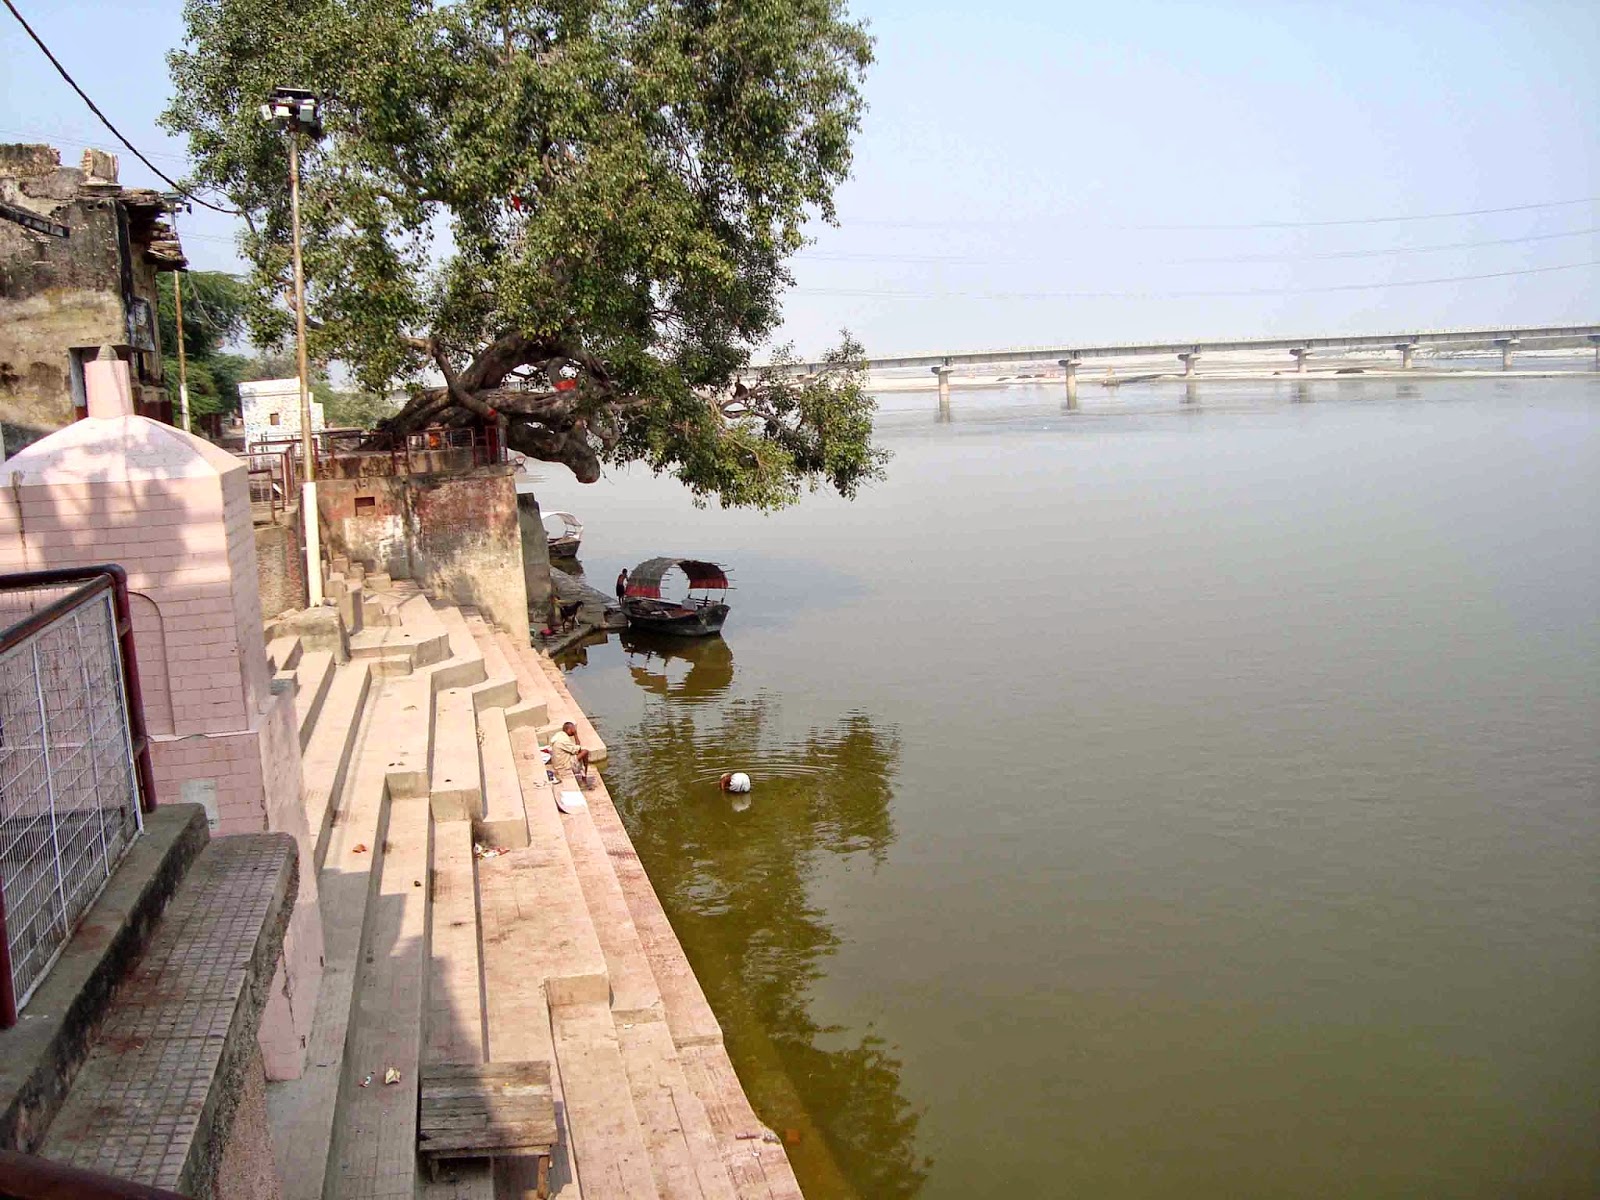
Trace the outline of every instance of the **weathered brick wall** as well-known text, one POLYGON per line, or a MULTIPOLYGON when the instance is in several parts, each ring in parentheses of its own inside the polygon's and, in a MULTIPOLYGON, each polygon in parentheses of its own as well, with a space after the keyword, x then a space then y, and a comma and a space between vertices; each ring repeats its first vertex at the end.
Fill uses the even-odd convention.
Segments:
POLYGON ((413 578, 431 593, 456 603, 477 606, 487 618, 524 641, 528 635, 528 606, 516 496, 510 467, 499 467, 466 476, 414 476, 409 533, 413 578))
POLYGON ((277 523, 255 526, 254 535, 261 608, 264 619, 274 617, 287 610, 302 608, 306 601, 305 566, 299 519, 299 510, 296 506, 281 514, 277 523))
POLYGON ((443 599, 480 608, 488 619, 518 636, 526 637, 528 603, 516 496, 510 466, 495 466, 464 474, 324 478, 318 481, 318 504, 326 552, 365 562, 398 578, 409 578, 443 599))

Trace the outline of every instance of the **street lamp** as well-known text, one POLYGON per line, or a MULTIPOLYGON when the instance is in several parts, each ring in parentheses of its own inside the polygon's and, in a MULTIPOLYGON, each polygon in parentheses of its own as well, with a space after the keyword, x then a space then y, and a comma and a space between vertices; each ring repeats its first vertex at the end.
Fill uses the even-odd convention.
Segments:
POLYGON ((320 104, 315 93, 304 89, 278 86, 260 110, 263 121, 288 134, 292 225, 292 254, 295 296, 298 365, 300 400, 303 483, 302 492, 302 521, 306 539, 308 598, 312 607, 322 603, 321 565, 315 490, 315 467, 306 329, 306 308, 301 246, 299 183, 300 144, 302 135, 320 136, 320 104))
MULTIPOLYGON (((174 285, 177 354, 179 369, 180 410, 183 430, 192 432, 186 373, 186 355, 183 324, 182 291, 181 281, 183 271, 179 269, 172 272, 174 285)), ((176 237, 177 216, 180 211, 192 211, 181 193, 163 193, 162 197, 172 218, 173 230, 176 237)))

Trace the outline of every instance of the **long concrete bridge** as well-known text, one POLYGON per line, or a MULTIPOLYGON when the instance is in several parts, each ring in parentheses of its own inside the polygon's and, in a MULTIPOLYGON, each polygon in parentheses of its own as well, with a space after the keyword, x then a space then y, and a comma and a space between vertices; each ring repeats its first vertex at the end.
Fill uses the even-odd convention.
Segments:
MULTIPOLYGON (((1294 357, 1295 373, 1306 374, 1307 360, 1320 350, 1380 349, 1400 352, 1400 369, 1412 369, 1414 352, 1421 346, 1496 347, 1502 354, 1502 369, 1511 369, 1517 348, 1534 349, 1545 343, 1586 339, 1595 347, 1596 365, 1600 370, 1600 324, 1557 326, 1529 326, 1420 330, 1364 335, 1281 337, 1091 345, 1071 344, 1052 347, 1016 348, 948 354, 927 354, 868 358, 872 370, 929 367, 938 378, 941 405, 948 405, 951 373, 958 366, 1053 362, 1064 369, 1068 397, 1076 398, 1077 370, 1086 359, 1175 355, 1183 364, 1183 375, 1193 378, 1197 362, 1207 353, 1284 350, 1294 357)), ((821 362, 795 365, 794 371, 812 375, 822 368, 821 362)))

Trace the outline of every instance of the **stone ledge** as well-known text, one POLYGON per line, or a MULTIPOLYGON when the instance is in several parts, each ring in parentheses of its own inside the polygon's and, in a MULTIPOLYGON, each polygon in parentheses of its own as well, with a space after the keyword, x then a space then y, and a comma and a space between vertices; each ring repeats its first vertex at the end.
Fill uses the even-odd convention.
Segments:
POLYGON ((32 1153, 57 1114, 122 980, 146 947, 166 905, 209 840, 205 811, 198 805, 172 803, 144 816, 145 828, 26 1007, 17 1026, 0 1034, 0 1145, 32 1153))

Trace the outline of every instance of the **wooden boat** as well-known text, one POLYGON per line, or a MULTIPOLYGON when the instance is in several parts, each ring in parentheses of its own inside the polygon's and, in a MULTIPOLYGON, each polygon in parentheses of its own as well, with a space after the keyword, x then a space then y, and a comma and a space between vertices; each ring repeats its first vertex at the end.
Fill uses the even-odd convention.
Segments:
POLYGON ((645 560, 630 573, 622 606, 630 629, 674 637, 703 637, 719 633, 730 610, 721 597, 714 598, 708 593, 718 590, 723 596, 729 588, 728 576, 719 565, 705 561, 664 557, 645 560), (688 595, 681 601, 666 600, 661 597, 661 581, 673 570, 681 571, 688 579, 688 595))
POLYGON ((560 510, 541 514, 547 536, 550 558, 571 559, 577 557, 584 526, 575 515, 560 510))

